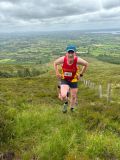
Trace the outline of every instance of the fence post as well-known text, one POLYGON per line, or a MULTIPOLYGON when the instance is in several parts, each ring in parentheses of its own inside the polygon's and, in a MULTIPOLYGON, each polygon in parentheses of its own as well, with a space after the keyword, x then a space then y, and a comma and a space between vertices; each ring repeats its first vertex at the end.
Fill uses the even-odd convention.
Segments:
POLYGON ((93 88, 93 82, 90 83, 90 88, 93 88))
POLYGON ((85 86, 85 79, 83 79, 83 82, 85 86))
POLYGON ((90 89, 90 85, 91 81, 89 79, 88 81, 88 86, 90 89))
POLYGON ((107 102, 110 102, 111 100, 111 85, 112 84, 108 83, 107 88, 107 102))
POLYGON ((95 86, 95 83, 92 83, 92 87, 94 90, 95 86))
POLYGON ((82 77, 79 79, 84 82, 84 78, 82 77))
MULTIPOLYGON (((80 79, 83 81, 84 85, 90 87, 88 88, 98 89, 95 87, 97 87, 95 83, 94 83, 89 80, 85 80, 84 78, 80 79)), ((112 84, 108 83, 107 88, 107 102, 110 102, 111 100, 111 85, 112 84)), ((102 89, 102 85, 99 85, 98 88, 99 99, 100 98, 104 97, 103 96, 103 94, 102 91, 103 93, 102 89)))
POLYGON ((99 98, 102 98, 102 85, 99 85, 99 98))

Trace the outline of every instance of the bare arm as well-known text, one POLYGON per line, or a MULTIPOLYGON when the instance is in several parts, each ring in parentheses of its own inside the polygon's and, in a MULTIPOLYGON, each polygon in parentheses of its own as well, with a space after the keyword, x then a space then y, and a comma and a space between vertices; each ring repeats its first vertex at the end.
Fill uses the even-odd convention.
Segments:
POLYGON ((61 57, 55 60, 54 63, 54 67, 56 74, 57 77, 60 78, 61 78, 61 75, 58 70, 58 65, 63 64, 64 60, 64 56, 62 57, 61 57))
POLYGON ((88 62, 84 60, 83 59, 78 57, 77 64, 79 64, 83 66, 80 74, 84 75, 82 74, 85 73, 86 70, 88 66, 88 62))

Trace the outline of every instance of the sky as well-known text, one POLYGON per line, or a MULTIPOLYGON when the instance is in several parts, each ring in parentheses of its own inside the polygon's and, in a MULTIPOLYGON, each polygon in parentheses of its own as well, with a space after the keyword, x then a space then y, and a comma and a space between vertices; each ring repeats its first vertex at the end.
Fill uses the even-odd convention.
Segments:
POLYGON ((99 29, 120 28, 120 0, 0 0, 0 32, 19 31, 41 31, 72 30, 84 30, 99 29))

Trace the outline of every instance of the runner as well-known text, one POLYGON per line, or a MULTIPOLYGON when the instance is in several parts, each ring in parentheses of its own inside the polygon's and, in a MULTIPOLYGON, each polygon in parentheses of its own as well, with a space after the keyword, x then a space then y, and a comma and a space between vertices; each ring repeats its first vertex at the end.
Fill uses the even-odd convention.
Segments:
POLYGON ((70 89, 70 96, 71 94, 70 101, 70 109, 73 113, 74 109, 78 90, 78 79, 79 81, 81 76, 82 77, 86 70, 88 66, 88 62, 79 57, 76 56, 76 47, 73 45, 69 45, 66 49, 66 55, 55 60, 54 65, 55 70, 56 74, 56 75, 60 80, 61 78, 60 91, 61 92, 60 94, 61 100, 64 101, 63 109, 63 113, 66 113, 67 111, 68 101, 68 97, 67 95, 70 89), (77 71, 78 65, 82 65, 83 66, 80 73, 79 75, 77 71), (62 73, 59 72, 58 65, 62 65, 62 73))

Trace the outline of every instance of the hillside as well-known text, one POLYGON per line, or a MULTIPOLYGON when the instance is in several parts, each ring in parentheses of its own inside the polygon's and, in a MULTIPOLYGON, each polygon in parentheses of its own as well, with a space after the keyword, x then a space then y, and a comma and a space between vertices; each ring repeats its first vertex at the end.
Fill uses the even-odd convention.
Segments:
MULTIPOLYGON (((16 159, 27 160, 66 160, 91 160, 96 159, 115 160, 120 159, 120 96, 120 86, 119 81, 120 77, 119 70, 119 65, 111 64, 99 61, 93 58, 84 57, 89 63, 89 68, 84 78, 93 82, 97 85, 101 84, 103 87, 103 91, 106 92, 106 87, 108 83, 112 83, 112 88, 111 103, 107 103, 106 98, 99 99, 97 90, 90 89, 84 85, 82 81, 79 82, 78 104, 75 113, 68 112, 66 115, 61 112, 62 106, 62 102, 59 101, 57 97, 57 81, 53 69, 52 62, 46 65, 47 71, 37 76, 2 78, 0 80, 1 89, 0 94, 0 125, 0 151, 2 157, 2 153, 6 153, 6 157, 11 155, 16 159)), ((6 63, 3 67, 6 72, 10 69, 6 63)), ((16 65, 11 65, 11 69, 16 70, 16 65)), ((39 71, 41 67, 38 64, 37 68, 39 71)))

